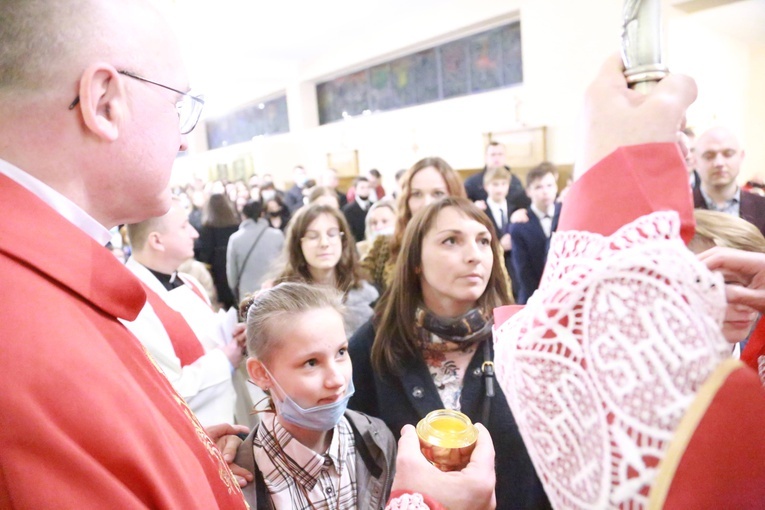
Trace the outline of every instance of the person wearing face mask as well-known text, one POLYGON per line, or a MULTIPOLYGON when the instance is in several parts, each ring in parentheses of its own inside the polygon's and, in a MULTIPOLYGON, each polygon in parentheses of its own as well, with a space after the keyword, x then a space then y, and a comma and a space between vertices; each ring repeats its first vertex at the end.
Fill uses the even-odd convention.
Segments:
POLYGON ((291 215, 281 199, 277 194, 267 199, 265 193, 263 193, 263 215, 269 224, 270 227, 278 229, 284 232, 288 224, 291 215))
POLYGON ((396 214, 396 204, 394 199, 390 197, 386 197, 371 205, 365 219, 365 240, 356 243, 357 250, 361 259, 365 257, 378 236, 392 236, 394 232, 397 215, 396 214))
POLYGON ((354 393, 352 369, 344 327, 340 294, 332 288, 288 281, 259 294, 241 307, 246 311, 248 359, 247 370, 253 382, 269 394, 270 399, 260 423, 238 448, 235 463, 254 474, 254 481, 242 489, 251 509, 281 509, 330 507, 340 509, 383 509, 390 492, 394 468, 396 447, 392 434, 381 420, 346 409, 347 402, 354 393))

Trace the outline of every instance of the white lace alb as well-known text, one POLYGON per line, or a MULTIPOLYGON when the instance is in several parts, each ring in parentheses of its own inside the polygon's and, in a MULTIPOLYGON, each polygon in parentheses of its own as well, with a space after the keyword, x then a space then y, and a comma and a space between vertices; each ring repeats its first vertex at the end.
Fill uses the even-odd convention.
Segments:
POLYGON ((660 212, 641 217, 608 237, 586 232, 561 232, 554 234, 540 287, 523 310, 495 329, 497 373, 501 384, 535 466, 555 509, 645 508, 658 467, 674 431, 702 383, 728 354, 729 347, 719 331, 725 308, 723 277, 707 270, 684 245, 679 235, 680 218, 673 212, 660 212))

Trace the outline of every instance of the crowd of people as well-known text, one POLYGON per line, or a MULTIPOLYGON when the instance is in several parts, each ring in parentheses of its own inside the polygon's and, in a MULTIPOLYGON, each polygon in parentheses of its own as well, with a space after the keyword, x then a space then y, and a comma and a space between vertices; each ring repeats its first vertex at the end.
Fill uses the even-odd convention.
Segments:
POLYGON ((379 171, 371 170, 343 192, 332 168, 313 175, 300 165, 292 170, 293 187, 282 192, 268 176, 254 176, 249 182, 198 184, 174 195, 168 184, 173 159, 200 118, 204 100, 191 92, 172 31, 150 2, 26 1, 0 3, 0 271, 6 284, 0 321, 4 339, 0 370, 0 508, 270 508, 513 509, 636 507, 693 508, 761 508, 765 498, 765 443, 760 430, 765 414, 765 325, 758 322, 765 309, 765 199, 740 188, 736 182, 744 154, 734 134, 722 127, 677 139, 697 90, 691 78, 670 74, 645 96, 628 88, 619 58, 609 59, 587 93, 582 152, 575 166, 575 181, 560 205, 555 167, 545 162, 530 170, 523 186, 498 142, 487 145, 484 169, 465 180, 441 157, 425 157, 397 176, 398 190, 388 194, 379 171), (479 437, 467 467, 443 473, 424 458, 413 426, 429 412, 443 408, 462 412, 475 422, 479 437), (129 255, 125 263, 107 250, 119 225, 125 226, 129 255))

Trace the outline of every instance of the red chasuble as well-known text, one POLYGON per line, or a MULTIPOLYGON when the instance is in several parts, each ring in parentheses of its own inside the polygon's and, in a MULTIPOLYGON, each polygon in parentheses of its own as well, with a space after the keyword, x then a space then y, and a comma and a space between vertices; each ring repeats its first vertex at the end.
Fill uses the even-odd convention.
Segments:
POLYGON ((134 320, 147 299, 139 281, 109 252, 29 192, 6 177, 0 175, 0 273, 3 285, 0 310, 0 475, 0 508, 114 509, 229 509, 246 508, 243 497, 225 462, 185 404, 147 356, 139 341, 116 319, 134 320))

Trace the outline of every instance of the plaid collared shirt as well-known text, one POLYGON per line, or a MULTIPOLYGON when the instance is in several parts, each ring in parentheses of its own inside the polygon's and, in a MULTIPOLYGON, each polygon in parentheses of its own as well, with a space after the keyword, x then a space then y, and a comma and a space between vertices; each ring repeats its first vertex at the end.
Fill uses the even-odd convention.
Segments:
POLYGON ((273 504, 276 510, 300 509, 345 510, 355 509, 357 505, 354 437, 350 425, 345 417, 336 425, 328 451, 323 455, 317 453, 303 445, 292 436, 275 418, 274 414, 264 413, 254 441, 254 455, 256 463, 263 476, 273 504))

